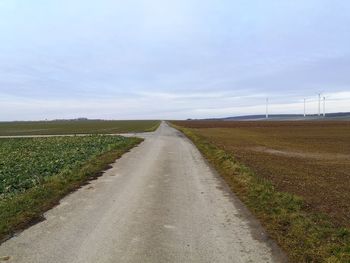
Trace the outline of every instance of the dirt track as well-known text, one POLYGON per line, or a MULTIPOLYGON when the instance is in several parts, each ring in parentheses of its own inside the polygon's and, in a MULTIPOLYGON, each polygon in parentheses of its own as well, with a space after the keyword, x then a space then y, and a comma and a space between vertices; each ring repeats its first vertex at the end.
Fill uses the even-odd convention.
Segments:
POLYGON ((145 136, 145 142, 122 157, 103 176, 63 199, 60 205, 46 213, 46 220, 28 229, 0 246, 0 258, 10 256, 9 262, 43 263, 58 262, 237 262, 279 262, 284 261, 282 253, 271 241, 267 239, 260 226, 235 197, 230 193, 225 184, 207 164, 195 147, 179 132, 162 123, 157 131, 145 136))

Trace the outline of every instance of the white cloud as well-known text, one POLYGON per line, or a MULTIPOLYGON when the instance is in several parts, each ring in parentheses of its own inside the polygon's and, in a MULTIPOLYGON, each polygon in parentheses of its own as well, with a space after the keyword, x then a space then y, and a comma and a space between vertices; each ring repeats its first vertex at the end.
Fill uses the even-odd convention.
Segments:
POLYGON ((0 10, 0 120, 24 119, 67 118, 79 117, 124 119, 135 118, 200 118, 263 113, 265 109, 265 98, 270 97, 272 113, 296 113, 302 110, 303 97, 308 99, 308 110, 313 113, 317 92, 323 92, 327 99, 327 111, 349 111, 345 98, 349 98, 350 86, 350 40, 348 32, 350 4, 341 0, 277 2, 273 0, 259 1, 217 1, 181 0, 176 1, 146 0, 129 0, 74 1, 64 0, 38 1, 0 0, 0 4, 5 2, 0 10), (298 21, 294 20, 297 13, 298 21))

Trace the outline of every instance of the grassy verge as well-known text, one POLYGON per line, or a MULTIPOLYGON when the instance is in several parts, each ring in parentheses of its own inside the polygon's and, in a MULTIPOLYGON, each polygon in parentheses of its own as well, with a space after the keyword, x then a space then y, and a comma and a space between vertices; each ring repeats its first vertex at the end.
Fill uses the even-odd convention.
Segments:
POLYGON ((159 120, 158 123, 156 123, 153 127, 146 129, 145 128, 145 132, 152 132, 156 131, 159 127, 161 123, 159 120))
POLYGON ((111 150, 89 160, 77 168, 70 170, 65 170, 56 175, 52 176, 44 182, 24 192, 0 201, 0 242, 11 236, 17 231, 29 225, 41 220, 43 213, 58 204, 59 200, 67 194, 75 190, 88 181, 100 175, 103 170, 107 169, 109 165, 126 152, 141 142, 143 139, 135 138, 129 138, 128 142, 117 148, 111 150))
POLYGON ((324 215, 310 211, 304 201, 300 197, 287 193, 277 191, 270 182, 257 176, 250 169, 236 161, 232 155, 217 147, 209 142, 203 137, 195 133, 191 129, 175 126, 187 136, 213 165, 226 181, 231 188, 250 209, 262 223, 269 234, 286 252, 292 262, 350 262, 350 230, 346 228, 337 227, 324 215))

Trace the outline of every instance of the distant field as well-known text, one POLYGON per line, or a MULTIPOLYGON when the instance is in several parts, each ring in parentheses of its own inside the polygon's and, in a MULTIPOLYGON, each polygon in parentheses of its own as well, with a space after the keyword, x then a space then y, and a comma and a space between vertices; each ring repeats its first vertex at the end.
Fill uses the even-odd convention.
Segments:
POLYGON ((350 121, 340 121, 244 122, 206 121, 178 121, 173 123, 191 139, 225 179, 232 188, 261 221, 268 231, 288 253, 292 262, 350 262, 350 121))
POLYGON ((139 132, 152 131, 156 129, 160 122, 155 120, 126 121, 111 121, 95 120, 77 121, 73 120, 71 121, 49 121, 27 122, 0 122, 0 136, 27 135, 48 135, 81 134, 111 134, 118 133, 139 132))

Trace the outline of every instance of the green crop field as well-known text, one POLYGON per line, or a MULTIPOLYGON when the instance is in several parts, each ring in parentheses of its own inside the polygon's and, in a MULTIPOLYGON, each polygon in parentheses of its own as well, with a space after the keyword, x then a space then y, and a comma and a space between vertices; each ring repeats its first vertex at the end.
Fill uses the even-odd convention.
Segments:
POLYGON ((0 139, 0 199, 15 193, 22 192, 32 187, 37 185, 64 170, 71 170, 79 166, 88 160, 113 148, 122 147, 130 142, 128 138, 117 136, 87 136, 85 137, 63 137, 41 138, 0 139))
POLYGON ((92 135, 88 136, 59 137, 39 138, 0 138, 0 239, 12 234, 14 230, 21 228, 26 224, 40 217, 42 213, 57 203, 60 198, 78 187, 87 180, 103 170, 118 157, 139 143, 143 139, 103 135, 92 135))
POLYGON ((27 135, 54 135, 77 134, 109 134, 135 132, 144 132, 156 130, 161 121, 151 120, 116 121, 94 120, 63 120, 61 121, 50 121, 16 122, 0 122, 0 136, 27 135))

